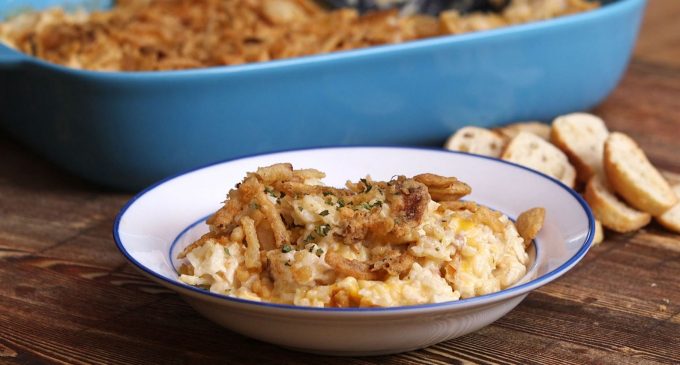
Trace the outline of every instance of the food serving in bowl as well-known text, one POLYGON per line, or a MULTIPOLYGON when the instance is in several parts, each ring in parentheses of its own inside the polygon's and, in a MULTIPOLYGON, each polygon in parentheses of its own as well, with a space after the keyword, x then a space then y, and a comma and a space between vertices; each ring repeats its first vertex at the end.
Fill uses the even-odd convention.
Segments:
POLYGON ((543 223, 543 210, 538 207, 520 215, 522 236, 507 216, 472 202, 459 200, 471 192, 471 187, 455 178, 426 173, 409 178, 397 175, 387 182, 374 181, 368 176, 356 183, 347 182, 344 190, 321 184, 325 174, 315 169, 294 170, 290 163, 279 163, 250 172, 229 194, 224 206, 207 220, 210 231, 182 251, 179 256, 188 260, 180 269, 180 281, 205 288, 213 292, 251 300, 319 307, 387 307, 442 302, 492 293, 513 285, 525 275, 529 257, 525 250, 543 223))
POLYGON ((74 68, 105 71, 139 71, 184 69, 258 62, 395 43, 424 38, 483 30, 546 19, 594 9, 599 3, 582 0, 514 0, 500 13, 475 13, 462 15, 456 10, 446 11, 435 17, 420 14, 401 17, 397 10, 378 11, 362 15, 352 8, 328 11, 312 0, 154 0, 150 1, 118 1, 113 9, 102 12, 67 14, 60 8, 34 13, 26 13, 0 24, 0 40, 25 53, 52 62, 74 68))
MULTIPOLYGON (((115 220, 114 237, 119 248, 128 260, 152 279, 177 292, 202 315, 234 331, 261 340, 300 350, 342 355, 363 355, 392 353, 420 348, 474 331, 496 320, 513 308, 532 290, 555 279, 569 270, 584 256, 592 242, 594 222, 587 204, 572 190, 559 182, 540 173, 506 162, 480 156, 437 150, 385 147, 348 147, 291 151, 243 158, 204 167, 164 181, 144 191, 130 201, 115 220), (352 299, 352 292, 347 292, 349 307, 325 307, 325 302, 294 304, 294 297, 282 304, 263 299, 238 297, 234 293, 189 285, 180 279, 187 261, 177 257, 211 231, 204 217, 215 216, 209 220, 219 229, 219 210, 236 203, 232 196, 226 205, 220 206, 224 199, 225 187, 242 181, 247 172, 287 160, 294 166, 323 166, 326 174, 324 189, 337 191, 330 186, 342 186, 348 176, 372 176, 370 194, 379 187, 386 190, 379 182, 390 182, 395 174, 414 177, 429 172, 444 176, 457 176, 472 188, 471 194, 464 197, 466 201, 494 209, 515 220, 529 207, 544 207, 547 213, 542 228, 527 250, 526 273, 516 282, 496 292, 440 302, 403 302, 391 307, 374 306, 352 307, 352 300, 361 305, 361 298, 352 299)), ((309 252, 309 246, 285 248, 283 242, 277 250, 275 237, 266 243, 264 231, 273 230, 266 219, 261 216, 259 225, 254 224, 259 211, 264 216, 263 208, 250 207, 265 201, 247 201, 248 205, 230 211, 241 216, 235 226, 251 217, 257 235, 262 234, 261 246, 272 244, 272 255, 296 255, 302 251, 307 259, 318 260, 317 251, 309 252)), ((318 207, 308 210, 305 215, 315 222, 309 226, 301 221, 300 231, 326 232, 321 219, 331 217, 318 207)), ((283 190, 271 186, 274 197, 263 186, 261 191, 269 202, 275 205, 283 190)), ((360 191, 349 195, 364 199, 368 187, 361 181, 352 185, 360 191)), ((239 248, 245 261, 249 243, 245 241, 239 248)), ((224 262, 217 256, 214 265, 223 267, 224 262)), ((320 255, 334 250, 332 242, 320 255)), ((220 242, 216 255, 226 252, 220 242)), ((524 245, 518 244, 519 255, 523 257, 524 245)), ((388 276, 387 270, 369 271, 388 276)), ((383 286, 385 276, 373 282, 383 286)), ((322 190, 320 205, 327 206, 322 190)), ((285 270, 293 269, 294 256, 289 267, 283 264, 285 270)), ((451 216, 468 213, 451 210, 451 216)), ((345 302, 341 293, 335 300, 340 303, 345 302)), ((237 248, 228 243, 229 253, 237 248)), ((352 250, 336 243, 340 250, 352 250)), ((384 208, 375 206, 377 215, 384 208)), ((252 192, 262 198, 258 188, 252 192)), ((433 193, 434 199, 446 202, 433 193)))

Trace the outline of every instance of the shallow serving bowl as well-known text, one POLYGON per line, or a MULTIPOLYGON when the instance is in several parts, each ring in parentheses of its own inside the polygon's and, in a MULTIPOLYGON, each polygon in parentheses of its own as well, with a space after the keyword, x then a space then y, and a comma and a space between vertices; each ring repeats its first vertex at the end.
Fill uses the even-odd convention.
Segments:
MULTIPOLYGON (((324 145, 377 144, 404 145, 432 145, 441 143, 454 130, 469 123, 484 126, 529 119, 548 120, 559 114, 590 108, 605 98, 618 82, 626 66, 637 35, 645 0, 616 0, 590 12, 494 30, 337 53, 255 64, 171 72, 93 72, 70 69, 27 57, 0 44, 0 126, 54 162, 87 179, 116 187, 136 189, 182 170, 218 160, 267 151, 324 145)), ((0 18, 30 7, 83 4, 96 8, 110 6, 111 0, 14 0, 0 2, 0 18)))
POLYGON ((503 161, 474 155, 439 150, 390 147, 339 147, 283 152, 243 158, 214 164, 182 174, 154 185, 133 198, 121 211, 116 220, 113 232, 117 246, 127 259, 153 280, 177 292, 201 314, 224 327, 253 338, 298 350, 339 355, 371 355, 401 352, 424 347, 478 330, 498 319, 519 304, 529 292, 561 276, 577 263, 589 249, 594 232, 594 220, 586 203, 572 190, 551 178, 529 169, 503 161), (310 308, 250 301, 216 294, 180 283, 177 278, 177 253, 207 229, 203 219, 219 208, 227 193, 248 171, 278 162, 291 162, 295 168, 317 168, 326 172, 328 185, 342 186, 347 179, 356 179, 369 174, 376 180, 387 180, 396 174, 412 175, 428 172, 457 177, 471 185, 473 192, 468 198, 503 212, 513 219, 528 208, 542 206, 547 210, 545 225, 530 252, 533 259, 526 276, 514 286, 496 293, 452 302, 391 308, 310 308))

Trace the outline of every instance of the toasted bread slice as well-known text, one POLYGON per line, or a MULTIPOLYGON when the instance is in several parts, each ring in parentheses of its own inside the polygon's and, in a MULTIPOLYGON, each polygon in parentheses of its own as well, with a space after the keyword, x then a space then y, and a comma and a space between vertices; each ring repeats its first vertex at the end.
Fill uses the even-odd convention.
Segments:
POLYGON ((569 162, 565 154, 556 147, 545 140, 531 133, 525 132, 520 132, 508 145, 501 156, 502 159, 520 164, 544 173, 561 181, 565 184, 573 188, 575 181, 575 169, 569 162))
POLYGON ((659 172, 649 161, 644 153, 632 139, 623 133, 614 132, 610 134, 605 143, 604 152, 604 168, 608 180, 615 191, 625 199, 631 206, 654 215, 660 215, 677 203, 678 199, 668 183, 659 172))
POLYGON ((597 173, 602 173, 602 162, 603 158, 604 144, 609 134, 609 132, 604 122, 597 116, 585 113, 573 113, 556 118, 552 124, 551 136, 550 140, 567 155, 570 161, 576 169, 578 181, 587 182, 589 178, 597 173))
POLYGON ((505 138, 487 129, 472 126, 468 126, 460 129, 448 139, 444 146, 446 149, 471 153, 489 156, 497 158, 501 155, 501 153, 507 142, 505 138))
POLYGON ((649 223, 651 219, 650 214, 633 209, 617 198, 615 194, 611 191, 606 182, 602 181, 601 177, 596 175, 591 178, 586 186, 584 197, 590 206, 596 219, 600 221, 606 227, 620 233, 630 232, 641 228, 649 223))
POLYGON ((600 243, 604 240, 604 229, 600 221, 599 220, 595 220, 595 233, 593 241, 593 245, 596 245, 600 243))
POLYGON ((540 137, 545 140, 549 140, 550 138, 551 130, 550 125, 541 122, 535 121, 529 121, 525 122, 520 122, 507 125, 502 127, 496 128, 493 131, 500 134, 509 140, 514 138, 521 132, 527 132, 532 133, 540 137))
MULTIPOLYGON (((661 225, 670 230, 675 232, 680 233, 680 202, 669 209, 662 214, 656 217, 656 219, 661 225)), ((676 184, 672 186, 672 189, 676 195, 676 196, 680 197, 680 184, 676 184)))

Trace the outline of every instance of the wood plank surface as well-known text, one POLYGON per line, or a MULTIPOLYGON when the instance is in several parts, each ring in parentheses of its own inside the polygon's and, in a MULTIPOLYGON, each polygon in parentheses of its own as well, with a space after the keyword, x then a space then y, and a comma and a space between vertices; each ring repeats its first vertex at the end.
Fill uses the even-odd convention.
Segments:
MULTIPOLYGON (((517 308, 497 322, 475 333, 419 351, 390 356, 355 358, 324 357, 293 352, 237 335, 202 318, 174 293, 146 279, 123 259, 110 237, 113 217, 131 195, 93 186, 59 170, 0 133, 0 364, 60 363, 65 364, 139 364, 278 363, 323 364, 452 364, 482 363, 495 364, 680 364, 680 235, 670 233, 655 223, 636 233, 625 235, 609 233, 605 242, 591 250, 580 264, 560 279, 530 294, 517 308)), ((633 134, 655 164, 668 172, 669 179, 680 181, 680 7, 680 0, 651 0, 634 58, 620 86, 595 112, 604 118, 611 129, 633 134)))

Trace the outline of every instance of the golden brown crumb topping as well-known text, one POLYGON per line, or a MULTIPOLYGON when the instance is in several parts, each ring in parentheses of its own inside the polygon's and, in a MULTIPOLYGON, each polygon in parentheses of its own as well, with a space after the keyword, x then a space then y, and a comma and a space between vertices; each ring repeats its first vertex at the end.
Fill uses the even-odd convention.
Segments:
POLYGON ((67 14, 58 8, 39 13, 22 15, 0 25, 0 39, 23 52, 48 61, 76 68, 107 71, 141 71, 186 69, 257 62, 402 42, 423 38, 482 30, 554 17, 592 9, 598 4, 581 0, 515 0, 500 14, 475 13, 463 16, 455 11, 444 11, 438 18, 421 15, 400 17, 396 10, 382 11, 360 15, 354 9, 325 10, 312 0, 155 0, 139 1, 119 1, 113 10, 102 12, 67 14))

